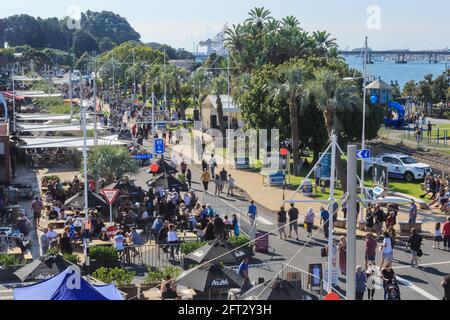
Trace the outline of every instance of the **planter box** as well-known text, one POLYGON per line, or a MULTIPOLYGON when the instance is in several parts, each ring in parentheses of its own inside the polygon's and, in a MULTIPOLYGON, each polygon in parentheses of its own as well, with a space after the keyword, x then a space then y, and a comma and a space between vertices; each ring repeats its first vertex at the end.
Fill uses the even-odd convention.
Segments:
MULTIPOLYGON (((119 261, 111 262, 104 262, 92 260, 90 263, 89 270, 90 275, 98 269, 103 267, 104 268, 113 268, 120 267, 120 263, 119 261)), ((86 274, 88 272, 87 267, 85 264, 83 266, 85 270, 86 274)))
POLYGON ((126 300, 137 300, 139 299, 138 294, 138 287, 135 285, 129 285, 131 286, 123 287, 118 287, 117 289, 122 292, 126 294, 126 300))

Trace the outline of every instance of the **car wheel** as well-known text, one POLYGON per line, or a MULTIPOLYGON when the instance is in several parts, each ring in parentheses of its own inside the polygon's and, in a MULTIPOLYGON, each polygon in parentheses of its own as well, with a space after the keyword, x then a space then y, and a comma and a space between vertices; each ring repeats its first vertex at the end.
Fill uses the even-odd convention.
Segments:
POLYGON ((410 172, 406 172, 404 176, 405 180, 408 182, 413 182, 415 180, 414 175, 410 172))

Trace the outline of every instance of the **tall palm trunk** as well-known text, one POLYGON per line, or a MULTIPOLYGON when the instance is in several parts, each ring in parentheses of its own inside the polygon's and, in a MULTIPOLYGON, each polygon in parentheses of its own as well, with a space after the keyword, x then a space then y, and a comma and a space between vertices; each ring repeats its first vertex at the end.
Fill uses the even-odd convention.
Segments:
POLYGON ((290 119, 292 139, 292 150, 294 165, 294 174, 295 176, 299 176, 300 172, 299 163, 300 163, 299 144, 299 131, 298 127, 299 119, 299 112, 297 104, 292 99, 289 103, 290 115, 290 119))
POLYGON ((217 111, 219 126, 219 128, 222 134, 223 140, 223 146, 227 145, 226 144, 226 137, 224 117, 223 106, 220 95, 217 95, 216 97, 217 111))
MULTIPOLYGON (((335 158, 337 174, 337 178, 340 180, 341 184, 343 190, 347 191, 347 171, 345 166, 342 160, 341 159, 341 154, 339 150, 337 150, 335 158)), ((330 138, 334 128, 334 111, 329 108, 327 108, 324 113, 325 119, 325 121, 330 138)))

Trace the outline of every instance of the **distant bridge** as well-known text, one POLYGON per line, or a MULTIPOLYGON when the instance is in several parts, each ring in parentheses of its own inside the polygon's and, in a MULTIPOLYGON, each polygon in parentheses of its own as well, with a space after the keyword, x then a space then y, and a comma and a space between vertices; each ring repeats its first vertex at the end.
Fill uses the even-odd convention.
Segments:
MULTIPOLYGON (((372 50, 368 51, 368 55, 367 62, 372 64, 372 56, 378 55, 379 56, 397 56, 396 63, 407 63, 407 57, 417 56, 428 57, 429 63, 438 63, 438 57, 450 57, 450 50, 372 50)), ((357 50, 345 51, 346 50, 339 52, 343 56, 361 56, 365 53, 361 50, 357 50)))

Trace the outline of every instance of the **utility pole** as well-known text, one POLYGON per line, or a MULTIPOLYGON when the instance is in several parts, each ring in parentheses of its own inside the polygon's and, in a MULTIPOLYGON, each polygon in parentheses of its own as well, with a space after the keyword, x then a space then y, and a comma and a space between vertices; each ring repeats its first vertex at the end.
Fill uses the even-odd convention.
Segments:
MULTIPOLYGON (((151 96, 152 100, 152 135, 153 137, 156 131, 155 124, 155 116, 154 118, 155 110, 155 95, 153 91, 151 96)), ((153 140, 154 142, 154 139, 153 140)))
POLYGON ((114 102, 117 103, 116 99, 115 82, 115 71, 114 56, 112 52, 111 63, 112 63, 113 75, 113 90, 114 102))
POLYGON ((348 196, 347 201, 347 237, 346 272, 347 276, 346 281, 346 294, 347 300, 355 300, 356 284, 355 274, 356 262, 356 242, 357 204, 357 159, 357 145, 349 145, 347 148, 347 192, 348 196))
POLYGON ((333 288, 332 283, 334 267, 333 264, 333 233, 334 229, 333 222, 333 216, 334 214, 333 209, 335 201, 334 195, 335 183, 336 175, 335 177, 336 165, 337 139, 336 132, 333 131, 331 139, 332 146, 331 165, 330 190, 329 206, 328 211, 329 211, 328 228, 328 256, 327 262, 328 266, 327 270, 327 274, 328 288, 330 294, 333 288))
MULTIPOLYGON (((165 112, 167 112, 167 94, 166 71, 166 51, 164 48, 164 62, 163 66, 164 78, 164 102, 165 112)), ((169 119, 171 116, 172 115, 169 115, 169 119)), ((153 101, 152 99, 152 103, 153 105, 153 101)))
MULTIPOLYGON (((365 38, 364 53, 363 70, 364 68, 363 89, 363 108, 362 131, 362 149, 365 149, 365 138, 366 116, 366 108, 367 92, 366 88, 367 84, 367 68, 368 46, 368 37, 366 36, 365 38)), ((365 193, 364 190, 364 159, 361 159, 361 181, 360 186, 361 190, 361 194, 363 197, 365 193)), ((361 210, 360 214, 362 214, 363 207, 361 205, 361 210)))
POLYGON ((93 95, 94 115, 94 145, 97 146, 98 142, 97 123, 97 88, 96 79, 97 81, 96 74, 97 74, 96 65, 97 60, 95 56, 94 59, 94 63, 93 82, 93 95))
POLYGON ((69 95, 70 113, 70 120, 72 120, 73 114, 73 98, 72 75, 72 70, 70 70, 69 73, 69 95))
POLYGON ((88 201, 88 186, 87 163, 88 158, 87 143, 87 120, 86 109, 83 104, 83 90, 82 75, 80 74, 81 79, 80 80, 80 95, 81 105, 80 107, 82 120, 83 132, 83 155, 84 177, 84 202, 85 220, 87 223, 88 219, 88 212, 89 208, 88 201))
POLYGON ((133 72, 134 76, 133 93, 133 105, 136 99, 136 76, 135 59, 135 50, 133 47, 133 72))
POLYGON ((11 75, 12 82, 13 100, 13 131, 15 134, 16 130, 16 111, 15 94, 15 82, 14 78, 15 74, 15 67, 13 67, 11 75))

